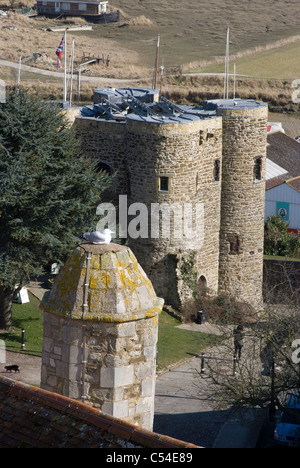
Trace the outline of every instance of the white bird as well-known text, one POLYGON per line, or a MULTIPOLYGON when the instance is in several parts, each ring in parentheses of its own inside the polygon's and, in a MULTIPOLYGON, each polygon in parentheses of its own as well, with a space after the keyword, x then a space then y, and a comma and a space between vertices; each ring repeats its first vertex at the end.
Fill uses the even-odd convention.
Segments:
POLYGON ((115 233, 109 229, 105 229, 104 231, 100 232, 101 231, 87 232, 85 233, 80 237, 94 244, 108 244, 110 243, 112 238, 111 234, 115 233))

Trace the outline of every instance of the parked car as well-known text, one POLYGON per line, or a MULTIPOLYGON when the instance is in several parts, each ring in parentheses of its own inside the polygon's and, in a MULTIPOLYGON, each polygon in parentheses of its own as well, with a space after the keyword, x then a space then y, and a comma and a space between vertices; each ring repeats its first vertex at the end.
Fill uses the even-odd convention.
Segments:
POLYGON ((291 411, 282 411, 278 421, 275 429, 274 436, 276 444, 281 445, 300 448, 300 396, 292 394, 289 398, 285 408, 288 410, 293 410, 291 411))

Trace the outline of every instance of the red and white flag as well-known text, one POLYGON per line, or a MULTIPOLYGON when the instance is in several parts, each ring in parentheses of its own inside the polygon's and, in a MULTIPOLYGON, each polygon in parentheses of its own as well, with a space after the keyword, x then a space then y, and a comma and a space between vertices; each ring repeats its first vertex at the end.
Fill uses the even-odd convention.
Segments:
POLYGON ((56 51, 56 54, 58 58, 57 63, 57 70, 59 69, 60 65, 61 57, 63 52, 64 46, 64 35, 56 51))

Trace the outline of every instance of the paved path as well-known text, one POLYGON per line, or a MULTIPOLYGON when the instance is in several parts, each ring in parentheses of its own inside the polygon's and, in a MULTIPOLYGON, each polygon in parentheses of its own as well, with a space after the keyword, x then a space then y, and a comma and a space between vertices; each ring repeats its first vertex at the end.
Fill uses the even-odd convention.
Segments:
POLYGON ((158 377, 156 385, 154 431, 160 433, 191 442, 197 445, 209 448, 212 447, 217 436, 228 416, 227 411, 215 411, 213 408, 213 400, 209 392, 209 387, 208 380, 200 375, 201 361, 199 358, 193 358, 184 364, 158 377))
POLYGON ((210 388, 211 384, 208 376, 201 377, 201 358, 194 358, 184 364, 158 377, 156 385, 154 431, 168 435, 178 439, 188 441, 205 448, 255 448, 266 414, 260 410, 245 410, 243 414, 235 413, 229 410, 216 410, 210 388))

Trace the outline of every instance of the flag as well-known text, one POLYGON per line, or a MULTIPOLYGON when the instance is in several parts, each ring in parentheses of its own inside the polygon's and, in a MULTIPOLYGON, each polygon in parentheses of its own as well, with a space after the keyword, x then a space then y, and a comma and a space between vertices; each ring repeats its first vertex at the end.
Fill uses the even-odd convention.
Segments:
POLYGON ((63 52, 64 46, 64 35, 56 51, 56 55, 58 56, 57 65, 57 70, 59 69, 60 65, 61 57, 63 52))

